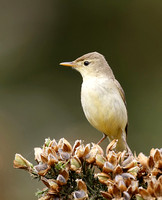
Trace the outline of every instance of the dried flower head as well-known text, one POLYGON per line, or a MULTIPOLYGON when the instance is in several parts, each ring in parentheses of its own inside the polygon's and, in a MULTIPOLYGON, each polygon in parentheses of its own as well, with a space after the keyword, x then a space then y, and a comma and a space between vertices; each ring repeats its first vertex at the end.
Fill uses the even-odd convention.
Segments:
POLYGON ((112 141, 108 146, 106 150, 106 156, 100 146, 93 143, 84 145, 81 140, 76 140, 73 146, 65 139, 61 138, 57 143, 55 139, 51 140, 47 138, 42 148, 38 147, 34 149, 35 159, 37 163, 35 166, 19 154, 15 154, 14 167, 27 170, 34 178, 39 178, 44 184, 46 188, 41 191, 37 192, 39 200, 56 200, 71 199, 80 200, 93 199, 102 200, 100 199, 128 200, 133 199, 142 200, 146 199, 151 200, 162 198, 162 149, 151 149, 149 157, 141 153, 137 156, 129 155, 126 151, 120 152, 115 152, 115 148, 117 143, 117 140, 112 141))

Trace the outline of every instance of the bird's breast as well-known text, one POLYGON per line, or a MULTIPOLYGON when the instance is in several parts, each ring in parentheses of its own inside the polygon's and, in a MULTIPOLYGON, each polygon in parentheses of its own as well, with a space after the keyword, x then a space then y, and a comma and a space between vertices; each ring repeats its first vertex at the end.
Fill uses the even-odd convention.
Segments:
POLYGON ((82 105, 85 115, 88 120, 95 128, 104 133, 108 135, 116 134, 118 129, 124 129, 126 125, 127 121, 127 113, 125 105, 121 97, 117 88, 116 88, 111 80, 103 79, 99 80, 94 78, 95 79, 90 79, 85 81, 84 80, 82 84, 81 95, 81 101, 82 105))

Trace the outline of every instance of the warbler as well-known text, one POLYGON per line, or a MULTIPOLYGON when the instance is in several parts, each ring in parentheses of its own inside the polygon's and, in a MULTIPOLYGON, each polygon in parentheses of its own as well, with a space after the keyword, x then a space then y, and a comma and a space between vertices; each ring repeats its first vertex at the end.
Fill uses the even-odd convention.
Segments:
POLYGON ((125 95, 120 83, 116 80, 112 70, 103 55, 97 52, 92 52, 82 56, 71 62, 66 62, 60 63, 60 65, 69 66, 79 71, 82 76, 83 80, 81 88, 81 101, 82 107, 86 117, 90 124, 98 130, 103 133, 103 138, 97 143, 100 144, 107 136, 109 139, 109 141, 116 139, 118 140, 116 150, 119 151, 127 150, 131 152, 127 144, 126 139, 128 123, 128 117, 126 105, 125 95))

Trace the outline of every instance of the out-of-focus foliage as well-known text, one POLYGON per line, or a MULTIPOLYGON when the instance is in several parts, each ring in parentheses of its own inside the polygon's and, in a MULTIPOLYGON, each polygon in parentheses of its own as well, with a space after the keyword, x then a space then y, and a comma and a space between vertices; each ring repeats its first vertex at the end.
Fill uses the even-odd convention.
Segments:
MULTIPOLYGON (((115 75, 125 90, 128 108, 129 122, 128 143, 133 151, 142 152, 148 154, 151 147, 156 147, 160 148, 162 139, 161 132, 162 94, 162 62, 161 58, 162 46, 162 2, 159 0, 129 1, 125 0, 121 1, 106 0, 100 1, 77 1, 73 0, 63 1, 55 0, 43 1, 34 0, 36 1, 24 0, 18 1, 0 0, 0 119, 0 165, 1 189, 0 198, 5 200, 11 198, 12 193, 12 200, 27 199, 33 199, 33 194, 35 190, 35 184, 31 183, 29 178, 22 173, 15 172, 12 168, 12 161, 15 153, 20 152, 29 160, 32 154, 31 150, 34 146, 42 143, 46 137, 56 138, 65 137, 72 142, 79 138, 87 142, 92 141, 97 142, 101 136, 87 121, 84 116, 80 103, 80 92, 81 78, 80 74, 70 69, 59 66, 59 62, 70 61, 82 55, 91 51, 97 51, 101 53, 105 56, 113 70, 115 75), (30 191, 25 189, 30 187, 30 191)), ((103 142, 103 148, 107 145, 108 141, 103 142)))

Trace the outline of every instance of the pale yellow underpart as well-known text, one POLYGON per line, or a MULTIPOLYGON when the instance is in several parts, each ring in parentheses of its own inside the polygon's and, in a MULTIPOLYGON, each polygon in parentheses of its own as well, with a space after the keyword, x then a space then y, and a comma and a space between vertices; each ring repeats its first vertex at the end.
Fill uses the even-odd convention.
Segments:
POLYGON ((125 128, 128 120, 126 107, 120 94, 118 89, 114 83, 114 80, 103 77, 90 77, 86 79, 83 78, 83 80, 81 92, 81 101, 84 112, 86 117, 91 124, 97 129, 107 135, 110 141, 114 139, 118 139, 118 150, 121 150, 126 149, 126 139, 125 128))

